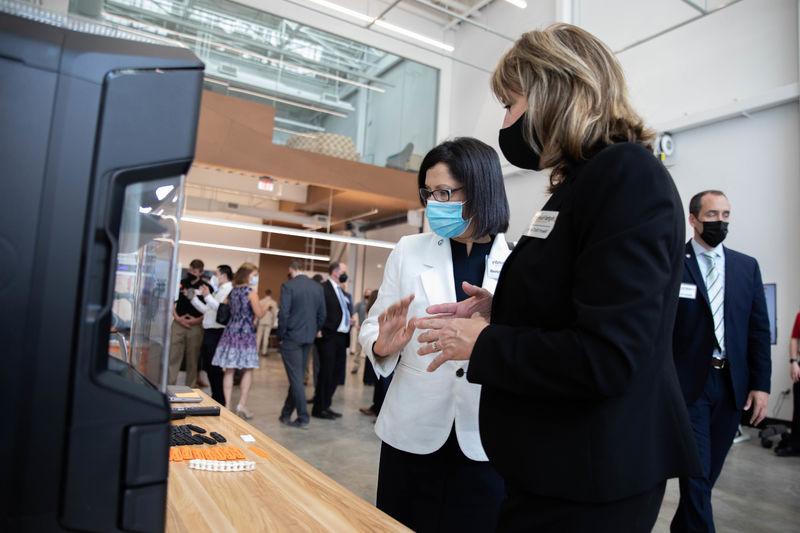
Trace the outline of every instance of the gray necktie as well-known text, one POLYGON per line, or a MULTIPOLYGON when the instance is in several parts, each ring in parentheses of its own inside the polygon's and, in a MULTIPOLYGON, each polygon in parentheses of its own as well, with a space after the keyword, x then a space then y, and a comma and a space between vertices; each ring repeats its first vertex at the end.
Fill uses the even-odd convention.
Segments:
POLYGON ((724 290, 722 277, 716 265, 716 252, 704 252, 703 255, 708 265, 708 271, 705 279, 712 314, 715 331, 715 335, 721 352, 725 350, 724 300, 724 290))

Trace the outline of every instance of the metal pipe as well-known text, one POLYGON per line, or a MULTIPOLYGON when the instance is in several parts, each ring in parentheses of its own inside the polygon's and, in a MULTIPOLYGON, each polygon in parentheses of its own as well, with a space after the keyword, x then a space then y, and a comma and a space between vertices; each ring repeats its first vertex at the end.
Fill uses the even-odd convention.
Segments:
POLYGON ((449 10, 427 0, 414 0, 414 1, 437 11, 444 13, 461 21, 479 28, 487 32, 510 42, 514 42, 515 40, 483 24, 476 22, 471 19, 457 14, 449 10))

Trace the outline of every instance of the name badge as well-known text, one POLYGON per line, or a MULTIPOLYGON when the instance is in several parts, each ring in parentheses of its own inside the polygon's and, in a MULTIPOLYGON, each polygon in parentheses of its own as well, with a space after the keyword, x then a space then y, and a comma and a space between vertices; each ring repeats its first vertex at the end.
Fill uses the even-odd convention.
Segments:
POLYGON ((494 280, 498 280, 504 264, 504 260, 495 259, 491 259, 487 256, 487 274, 489 278, 494 280))
POLYGON ((680 289, 680 293, 679 297, 687 299, 696 299, 697 290, 697 286, 693 284, 686 283, 682 283, 680 289))
POLYGON ((533 238, 546 239, 552 231, 555 225, 559 213, 556 211, 540 211, 535 214, 525 235, 533 238))

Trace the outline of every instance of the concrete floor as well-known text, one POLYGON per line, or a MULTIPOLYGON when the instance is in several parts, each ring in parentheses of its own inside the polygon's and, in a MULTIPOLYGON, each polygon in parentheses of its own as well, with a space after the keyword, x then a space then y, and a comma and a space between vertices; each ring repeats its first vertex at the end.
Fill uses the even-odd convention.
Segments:
MULTIPOLYGON (((251 422, 266 434, 365 500, 374 503, 376 488, 380 442, 373 430, 373 419, 359 413, 357 408, 371 405, 372 387, 362 386, 360 373, 357 378, 348 373, 346 386, 339 388, 333 402, 333 409, 344 414, 337 422, 311 418, 309 430, 300 430, 280 425, 278 418, 288 388, 286 376, 278 353, 262 359, 261 368, 256 371, 249 406, 256 416, 251 422)), ((761 448, 758 438, 733 446, 714 492, 713 503, 717 530, 722 533, 800 532, 800 457, 778 458, 769 450, 761 448)), ((677 480, 669 482, 655 532, 667 532, 678 501, 677 480)), ((309 397, 314 393, 310 386, 306 392, 309 397)))

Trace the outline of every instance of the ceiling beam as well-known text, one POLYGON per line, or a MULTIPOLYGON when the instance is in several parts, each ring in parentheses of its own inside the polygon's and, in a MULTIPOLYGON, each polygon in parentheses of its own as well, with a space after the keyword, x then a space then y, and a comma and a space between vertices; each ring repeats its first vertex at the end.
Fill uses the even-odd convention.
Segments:
MULTIPOLYGON (((482 0, 477 3, 462 15, 468 18, 478 13, 482 9, 495 1, 493 0, 482 0)), ((448 31, 462 22, 462 21, 455 19, 450 22, 444 27, 444 31, 448 31)))

